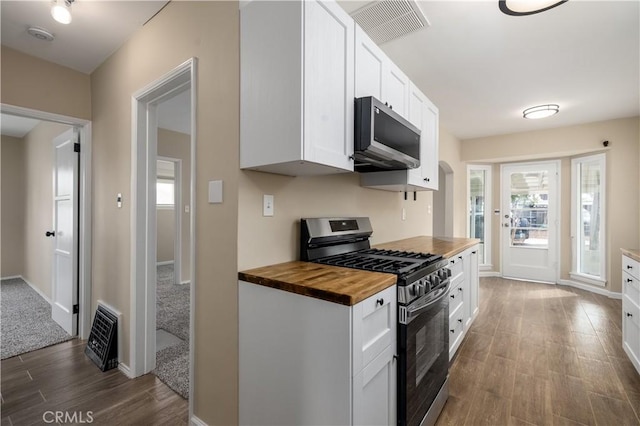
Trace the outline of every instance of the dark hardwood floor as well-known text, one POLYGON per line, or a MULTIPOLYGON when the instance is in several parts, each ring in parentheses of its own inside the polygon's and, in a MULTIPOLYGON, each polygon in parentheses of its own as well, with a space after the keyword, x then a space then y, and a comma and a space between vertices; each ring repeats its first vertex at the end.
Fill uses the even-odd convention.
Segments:
POLYGON ((103 373, 83 354, 87 341, 74 340, 1 361, 1 415, 2 425, 26 425, 51 423, 57 412, 69 413, 66 420, 76 420, 67 423, 90 423, 96 425, 188 425, 188 402, 176 394, 151 373, 131 380, 118 370, 113 369, 103 373))
MULTIPOLYGON (((529 283, 493 278, 483 278, 480 285, 481 295, 480 313, 459 350, 450 371, 450 397, 438 421, 438 425, 640 425, 640 377, 621 348, 621 301, 568 287, 529 283)), ((189 404, 151 374, 131 380, 116 369, 103 373, 84 355, 85 342, 75 340, 1 361, 2 425, 44 424, 43 414, 58 411, 87 415, 90 410, 93 424, 118 425, 186 425, 189 404)))
POLYGON ((530 283, 496 278, 482 278, 480 282, 480 312, 458 352, 450 369, 450 396, 436 425, 640 425, 640 377, 622 349, 621 322, 621 301, 569 287, 530 283))

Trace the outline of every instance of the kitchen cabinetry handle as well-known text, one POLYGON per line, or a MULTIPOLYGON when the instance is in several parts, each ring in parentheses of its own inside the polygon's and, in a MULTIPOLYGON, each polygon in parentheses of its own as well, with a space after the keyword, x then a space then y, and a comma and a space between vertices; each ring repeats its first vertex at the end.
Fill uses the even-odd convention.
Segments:
POLYGON ((473 255, 477 254, 477 251, 472 251, 472 254, 475 254, 473 255))
POLYGON ((426 177, 428 178, 424 178, 424 181, 429 182, 430 180, 430 178, 426 177))
POLYGON ((461 323, 464 321, 462 319, 458 319, 458 322, 461 323))
POLYGON ((55 231, 46 231, 45 235, 46 237, 50 237, 55 236, 55 231))
POLYGON ((463 290, 462 287, 459 287, 458 290, 460 292, 464 291, 463 290))
POLYGON ((628 317, 632 317, 633 315, 631 313, 627 312, 626 315, 628 317))
POLYGON ((628 282, 633 282, 633 279, 628 278, 627 277, 626 282, 630 283, 628 282))
POLYGON ((451 299, 455 299, 455 295, 451 294, 453 295, 450 295, 451 299))
POLYGON ((455 331, 454 329, 450 329, 450 331, 452 334, 456 332, 455 331))
POLYGON ((462 260, 463 258, 463 256, 458 256, 458 259, 462 260))
POLYGON ((628 265, 627 264, 627 269, 632 269, 633 267, 634 266, 628 265))
POLYGON ((382 298, 376 300, 376 305, 378 305, 382 306, 384 303, 384 299, 382 298))

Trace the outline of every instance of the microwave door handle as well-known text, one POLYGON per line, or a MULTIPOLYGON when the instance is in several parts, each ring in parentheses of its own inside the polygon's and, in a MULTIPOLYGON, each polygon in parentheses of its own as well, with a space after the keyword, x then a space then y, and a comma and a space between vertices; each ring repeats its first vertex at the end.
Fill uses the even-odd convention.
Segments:
POLYGON ((419 306, 414 309, 407 309, 407 320, 408 322, 430 308, 433 305, 439 302, 448 295, 451 286, 450 282, 445 289, 441 291, 439 295, 429 302, 427 304, 419 306))

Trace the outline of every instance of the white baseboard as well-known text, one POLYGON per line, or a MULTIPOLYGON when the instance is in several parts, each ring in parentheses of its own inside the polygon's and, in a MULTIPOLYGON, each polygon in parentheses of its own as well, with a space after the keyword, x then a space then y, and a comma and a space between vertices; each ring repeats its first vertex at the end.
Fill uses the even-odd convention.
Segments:
POLYGON ((165 261, 157 262, 156 264, 157 266, 172 265, 174 264, 174 260, 169 260, 171 261, 165 261))
POLYGON ((559 285, 569 286, 583 290, 602 295, 610 298, 617 299, 622 299, 622 294, 617 292, 612 292, 600 287, 598 287, 586 284, 571 280, 560 279, 558 282, 559 285))
POLYGON ((192 415, 190 419, 190 424, 193 426, 208 426, 207 424, 196 416, 194 415, 192 415))
POLYGON ((494 271, 484 271, 480 270, 479 273, 479 277, 500 277, 502 276, 500 272, 494 271))
POLYGON ((13 275, 15 276, 1 277, 0 276, 0 280, 7 280, 12 279, 23 278, 19 275, 13 275))
POLYGON ((118 369, 126 376, 130 379, 133 379, 134 377, 131 371, 130 367, 125 364, 121 362, 118 365, 118 369))

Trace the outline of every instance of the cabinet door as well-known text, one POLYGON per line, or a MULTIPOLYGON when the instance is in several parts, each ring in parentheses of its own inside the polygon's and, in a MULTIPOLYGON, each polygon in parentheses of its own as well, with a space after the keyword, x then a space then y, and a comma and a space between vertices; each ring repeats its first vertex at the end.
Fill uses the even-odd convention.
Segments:
POLYGON ((386 347, 390 345, 395 347, 397 331, 397 286, 392 286, 366 299, 352 307, 353 345, 352 349, 353 357, 352 373, 356 374, 360 371, 383 351, 386 347))
POLYGON ((388 60, 386 56, 382 51, 368 36, 357 24, 355 27, 355 98, 372 96, 382 101, 382 86, 384 67, 384 62, 388 60))
POLYGON ((304 124, 303 128, 304 140, 304 159, 345 170, 353 171, 353 162, 350 158, 353 152, 354 92, 354 21, 336 2, 304 1, 304 124))
POLYGON ((382 353, 353 378, 353 425, 393 425, 397 423, 396 414, 397 382, 397 368, 394 356, 395 345, 390 345, 382 353))
POLYGON ((437 107, 427 99, 426 100, 424 111, 424 127, 421 134, 421 165, 423 177, 426 183, 426 187, 434 190, 438 190, 439 149, 439 111, 437 107))
POLYGON ((382 97, 382 101, 389 104, 393 110, 408 120, 409 79, 391 60, 387 59, 384 64, 385 66, 385 70, 383 74, 382 97))
MULTIPOLYGON (((479 247, 476 245, 470 249, 469 264, 469 295, 468 299, 471 313, 470 322, 472 322, 479 313, 479 272, 478 253, 479 247)), ((470 326, 469 322, 468 326, 470 326)))
POLYGON ((415 186, 429 188, 426 179, 425 181, 427 166, 426 162, 429 155, 426 145, 426 134, 424 131, 426 128, 426 116, 425 112, 426 108, 427 98, 414 84, 410 82, 409 89, 409 97, 408 120, 421 130, 420 168, 408 170, 408 183, 415 186))
POLYGON ((623 296, 622 307, 623 348, 640 374, 640 308, 631 301, 627 296, 623 296))

